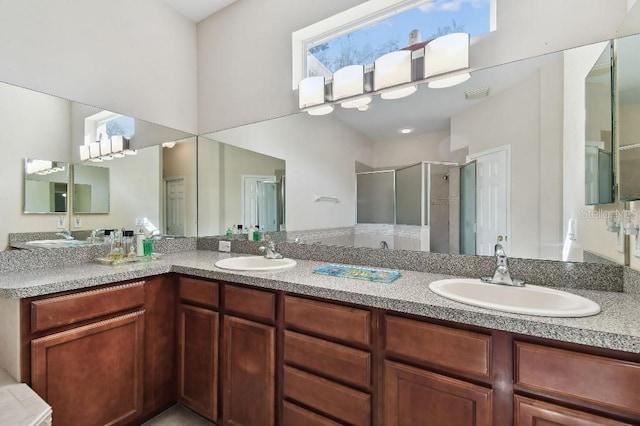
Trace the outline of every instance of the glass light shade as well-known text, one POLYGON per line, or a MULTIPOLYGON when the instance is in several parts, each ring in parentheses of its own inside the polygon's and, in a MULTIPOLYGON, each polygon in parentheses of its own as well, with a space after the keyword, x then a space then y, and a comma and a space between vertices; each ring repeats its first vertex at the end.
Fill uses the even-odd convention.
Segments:
POLYGON ((99 141, 100 145, 100 155, 103 156, 107 155, 111 153, 111 141, 108 139, 103 139, 99 141))
POLYGON ((119 152, 117 153, 113 153, 112 156, 114 158, 124 158, 125 156, 124 152, 119 152))
POLYGON ((354 99, 347 101, 342 102, 341 105, 344 108, 358 108, 368 104, 372 101, 372 97, 370 96, 365 96, 355 99, 354 99))
POLYGON ((126 149, 122 152, 126 155, 137 155, 137 151, 136 150, 126 149))
POLYGON ((428 82, 428 87, 436 89, 443 88, 451 87, 462 83, 466 81, 471 77, 469 73, 465 73, 457 75, 443 78, 428 82))
POLYGON ((89 145, 85 144, 79 146, 80 156, 81 161, 85 161, 89 159, 90 157, 90 149, 89 145))
POLYGON ((465 33, 452 33, 437 38, 428 43, 425 47, 424 62, 424 77, 427 78, 434 76, 463 69, 469 68, 469 34, 465 33))
POLYGON ((302 80, 299 85, 299 108, 302 109, 309 107, 323 104, 325 101, 325 78, 320 76, 314 76, 312 77, 308 77, 302 80))
POLYGON ((176 143, 175 141, 170 141, 172 142, 168 142, 162 143, 162 147, 165 148, 171 149, 171 148, 175 147, 176 143))
POLYGON ((100 158, 105 161, 109 161, 114 159, 115 158, 111 155, 103 155, 105 156, 101 156, 100 158))
POLYGON ((417 86, 414 85, 392 90, 389 90, 381 93, 381 98, 387 100, 398 99, 409 96, 417 91, 417 86))
POLYGON ((103 162, 102 158, 98 157, 96 158, 91 158, 91 160, 89 161, 94 162, 103 162))
POLYGON ((93 158, 101 157, 100 156, 100 142, 93 142, 89 144, 90 153, 90 157, 93 158))
POLYGON ((364 93, 364 65, 352 65, 350 66, 344 67, 336 71, 333 76, 332 91, 334 100, 337 100, 359 95, 364 93))
POLYGON ((126 140, 122 137, 124 136, 118 135, 111 137, 111 149, 113 153, 117 153, 123 151, 124 147, 124 140, 126 140))
POLYGON ((326 105, 318 107, 307 110, 307 114, 314 116, 318 116, 330 114, 334 109, 334 105, 326 105))
POLYGON ((378 58, 374 64, 374 90, 378 90, 398 85, 411 82, 412 78, 412 71, 411 62, 412 52, 408 50, 401 50, 386 54, 378 58))

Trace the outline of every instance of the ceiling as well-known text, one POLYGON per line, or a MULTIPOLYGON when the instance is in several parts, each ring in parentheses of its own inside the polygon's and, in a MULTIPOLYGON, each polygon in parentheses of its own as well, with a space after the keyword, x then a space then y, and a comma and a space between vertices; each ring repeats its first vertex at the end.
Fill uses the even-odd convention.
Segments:
POLYGON ((172 9, 178 13, 186 17, 195 23, 197 23, 206 18, 237 0, 162 0, 172 9))

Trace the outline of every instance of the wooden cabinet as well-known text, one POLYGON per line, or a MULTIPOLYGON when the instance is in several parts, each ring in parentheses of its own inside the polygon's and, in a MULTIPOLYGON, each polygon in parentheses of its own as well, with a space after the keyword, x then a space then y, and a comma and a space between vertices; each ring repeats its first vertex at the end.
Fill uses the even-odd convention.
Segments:
POLYGON ((124 424, 141 416, 143 411, 144 311, 136 312, 56 333, 32 341, 32 387, 53 408, 53 422, 57 425, 91 425, 124 424))
POLYGON ((33 389, 54 409, 53 420, 56 425, 83 425, 124 424, 138 419, 145 414, 144 398, 146 382, 145 371, 145 282, 135 282, 91 290, 60 295, 22 300, 22 365, 23 381, 30 382, 33 389))
POLYGON ((492 426, 492 390, 486 388, 416 368, 393 362, 385 361, 384 370, 384 425, 389 426, 412 425, 423 424, 425 419, 429 419, 428 424, 439 425, 492 426))
POLYGON ((629 424, 609 419, 599 416, 536 400, 516 395, 514 400, 515 404, 515 419, 514 424, 517 426, 542 426, 546 425, 553 426, 621 426, 629 424))
POLYGON ((223 382, 223 424, 228 425, 257 426, 270 426, 275 422, 275 327, 232 316, 225 316, 223 320, 223 369, 224 373, 223 382))
MULTIPOLYGON (((640 364, 617 359, 525 342, 515 341, 514 346, 515 384, 518 391, 540 394, 547 398, 552 398, 562 402, 583 407, 587 410, 595 410, 613 416, 632 419, 634 424, 640 424, 640 364)), ((534 403, 532 400, 525 400, 516 396, 516 411, 519 416, 520 424, 537 424, 528 422, 532 419, 565 418, 572 415, 570 411, 534 403)), ((581 414, 579 422, 555 422, 559 424, 581 425, 586 424, 620 424, 595 415, 581 414)))
POLYGON ((286 295, 284 299, 284 351, 283 397, 287 400, 283 413, 285 424, 337 424, 331 419, 335 419, 342 424, 363 426, 372 424, 373 406, 373 365, 371 349, 372 339, 372 314, 369 310, 286 295), (303 406, 315 411, 306 410, 303 406))
POLYGON ((427 370, 427 368, 442 370, 451 375, 477 377, 488 382, 491 380, 491 336, 483 334, 391 315, 385 315, 385 357, 402 361, 384 360, 383 418, 386 426, 422 424, 426 418, 430 420, 428 424, 441 425, 493 426, 493 391, 489 385, 482 386, 442 374, 427 370), (403 362, 417 364, 425 369, 407 365, 403 362))
POLYGON ((168 407, 176 402, 176 361, 175 316, 176 296, 174 276, 164 275, 148 280, 145 284, 145 300, 144 304, 145 312, 144 367, 144 415, 151 415, 168 407))
POLYGON ((218 367, 219 313, 210 308, 217 308, 218 295, 218 287, 217 283, 180 277, 178 295, 180 302, 177 308, 177 340, 178 400, 193 410, 210 420, 217 421, 218 415, 218 367))

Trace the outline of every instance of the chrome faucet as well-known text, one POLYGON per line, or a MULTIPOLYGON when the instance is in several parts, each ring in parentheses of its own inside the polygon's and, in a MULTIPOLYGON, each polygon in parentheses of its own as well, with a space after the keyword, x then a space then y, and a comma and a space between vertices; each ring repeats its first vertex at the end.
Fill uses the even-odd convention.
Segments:
POLYGON ((261 253, 265 253, 264 257, 268 259, 283 259, 283 255, 277 252, 276 249, 275 244, 273 241, 269 241, 266 246, 260 246, 257 250, 261 253))
POLYGON ((63 230, 63 231, 58 232, 54 235, 61 236, 66 240, 74 240, 74 238, 71 233, 71 232, 67 230, 63 230))
POLYGON ((496 258, 496 268, 492 277, 482 277, 481 280, 488 283, 522 287, 525 285, 523 281, 518 279, 512 279, 509 272, 507 256, 502 245, 498 242, 494 248, 494 254, 496 258))

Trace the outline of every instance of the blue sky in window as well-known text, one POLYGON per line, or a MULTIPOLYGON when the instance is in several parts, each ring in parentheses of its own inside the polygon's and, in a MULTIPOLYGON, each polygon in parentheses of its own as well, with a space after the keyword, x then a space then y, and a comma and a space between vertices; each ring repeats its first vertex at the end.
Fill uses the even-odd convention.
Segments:
POLYGON ((364 28, 322 44, 309 50, 332 72, 346 65, 360 64, 364 65, 372 63, 381 55, 409 46, 409 33, 415 29, 420 30, 423 42, 441 35, 452 32, 467 32, 473 37, 490 31, 490 0, 434 0, 364 28))

